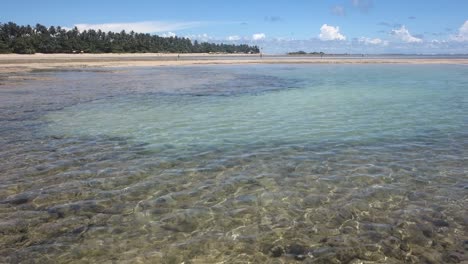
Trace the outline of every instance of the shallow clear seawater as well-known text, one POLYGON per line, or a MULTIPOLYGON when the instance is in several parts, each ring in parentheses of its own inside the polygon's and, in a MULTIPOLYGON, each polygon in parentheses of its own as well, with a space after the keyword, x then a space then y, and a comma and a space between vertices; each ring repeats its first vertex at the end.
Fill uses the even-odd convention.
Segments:
POLYGON ((77 71, 40 71, 16 77, 19 82, 4 79, 0 89, 0 235, 0 262, 50 263, 138 263, 291 263, 297 262, 312 263, 454 263, 468 261, 468 179, 467 172, 468 136, 468 65, 246 65, 240 66, 208 66, 165 68, 88 69, 77 71))

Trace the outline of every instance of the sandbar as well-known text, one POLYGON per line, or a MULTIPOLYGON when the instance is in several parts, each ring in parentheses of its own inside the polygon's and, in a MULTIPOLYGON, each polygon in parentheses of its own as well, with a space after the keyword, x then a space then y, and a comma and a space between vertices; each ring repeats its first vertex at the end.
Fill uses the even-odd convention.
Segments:
POLYGON ((9 54, 0 54, 0 73, 4 74, 47 69, 89 68, 102 67, 138 67, 192 65, 217 65, 240 64, 354 64, 437 64, 464 64, 468 65, 468 58, 446 57, 403 57, 355 56, 325 56, 322 58, 318 56, 298 56, 276 55, 242 54, 175 54, 153 53, 143 53, 131 54, 126 53, 122 54, 35 54, 31 55, 9 54))

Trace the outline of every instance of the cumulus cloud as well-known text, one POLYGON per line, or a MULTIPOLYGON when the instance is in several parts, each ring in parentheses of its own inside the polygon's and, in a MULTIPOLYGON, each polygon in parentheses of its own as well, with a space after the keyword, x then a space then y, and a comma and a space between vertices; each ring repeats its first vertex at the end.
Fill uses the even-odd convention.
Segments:
POLYGON ((153 21, 142 21, 144 22, 121 23, 115 23, 93 24, 74 24, 80 31, 92 29, 98 30, 99 29, 106 32, 110 31, 115 32, 119 32, 123 30, 128 32, 133 31, 140 33, 148 33, 167 32, 179 30, 196 27, 201 25, 201 22, 175 22, 153 21))
POLYGON ((360 42, 369 45, 384 45, 384 46, 388 45, 388 41, 383 40, 379 38, 372 38, 362 37, 357 40, 360 42))
POLYGON ((266 35, 263 33, 257 33, 252 35, 252 39, 256 41, 258 40, 262 40, 266 38, 266 35))
POLYGON ((459 41, 468 41, 468 20, 466 20, 463 25, 459 28, 458 34, 453 37, 454 40, 459 41))
POLYGON ((346 14, 344 6, 340 5, 334 5, 333 7, 332 5, 331 12, 332 14, 338 16, 345 16, 346 14))
POLYGON ((233 36, 229 36, 228 35, 227 40, 232 41, 237 41, 241 39, 240 36, 236 35, 231 35, 233 36))
POLYGON ((320 29, 319 39, 323 41, 336 40, 346 40, 346 37, 339 32, 339 28, 337 25, 336 27, 329 25, 325 24, 324 23, 320 29))
POLYGON ((184 37, 191 39, 191 40, 206 41, 211 41, 215 40, 215 38, 211 36, 206 33, 202 33, 204 34, 197 34, 187 35, 184 37))
POLYGON ((160 35, 163 37, 175 37, 176 35, 176 33, 172 32, 168 31, 170 32, 167 32, 160 35))
POLYGON ((407 43, 419 43, 423 42, 423 40, 412 35, 410 33, 407 28, 403 25, 398 29, 393 29, 391 32, 392 36, 393 35, 400 40, 407 43))

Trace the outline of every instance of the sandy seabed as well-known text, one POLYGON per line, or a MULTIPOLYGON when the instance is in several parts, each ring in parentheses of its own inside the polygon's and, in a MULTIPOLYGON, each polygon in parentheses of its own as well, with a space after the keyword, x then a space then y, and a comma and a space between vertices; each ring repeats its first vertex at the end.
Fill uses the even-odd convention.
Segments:
MULTIPOLYGON (((119 65, 145 63, 152 65, 257 61, 317 61, 321 58, 265 56, 261 59, 253 56, 193 55, 177 59, 177 55, 77 55, 20 55, 23 65, 20 69, 35 69, 55 61, 56 68, 0 74, 0 263, 269 263, 430 263, 466 263, 468 246, 467 179, 468 135, 466 116, 468 104, 466 65, 426 65, 400 64, 249 64, 202 66, 176 66, 120 68, 71 68, 70 65, 86 65, 92 61, 119 65)), ((323 58, 328 61, 360 62, 356 59, 323 58)), ((9 59, 5 65, 19 62, 9 59)))
POLYGON ((123 54, 37 54, 31 55, 9 54, 0 54, 0 73, 12 73, 44 69, 82 68, 91 67, 126 67, 149 66, 203 65, 224 64, 298 64, 302 63, 319 64, 361 64, 376 63, 380 64, 384 63, 397 64, 468 64, 468 58, 390 58, 368 57, 349 57, 341 56, 328 57, 306 56, 266 55, 261 57, 257 54, 250 55, 246 54, 178 54, 146 53, 130 54, 127 53, 123 54))

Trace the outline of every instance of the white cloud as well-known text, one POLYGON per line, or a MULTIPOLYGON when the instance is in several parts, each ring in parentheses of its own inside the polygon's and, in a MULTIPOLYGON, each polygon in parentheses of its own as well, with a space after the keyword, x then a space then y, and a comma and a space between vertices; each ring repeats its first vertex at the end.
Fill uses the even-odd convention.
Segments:
POLYGON ((172 32, 169 31, 169 32, 161 34, 162 37, 175 37, 176 35, 176 33, 172 32))
POLYGON ((187 35, 185 37, 190 39, 192 40, 205 41, 203 42, 215 40, 215 38, 205 33, 201 34, 197 34, 187 35))
POLYGON ((393 29, 391 32, 391 34, 395 36, 402 41, 408 43, 420 43, 424 41, 420 38, 419 38, 412 36, 408 30, 403 24, 399 29, 393 29))
POLYGON ((388 45, 388 41, 380 39, 381 38, 372 38, 362 37, 358 39, 359 42, 370 45, 381 45, 385 46, 388 45))
POLYGON ((266 38, 266 35, 263 33, 257 33, 252 35, 252 39, 256 41, 258 40, 262 40, 266 38))
MULTIPOLYGON (((264 53, 271 54, 283 54, 294 51, 303 50, 307 52, 322 51, 326 53, 375 54, 395 53, 408 54, 465 54, 467 50, 467 46, 468 42, 452 41, 447 40, 431 41, 424 41, 417 45, 411 43, 382 40, 381 44, 366 44, 363 38, 352 39, 343 41, 323 41, 318 38, 300 39, 268 37, 261 42, 264 53)), ((250 45, 257 45, 260 43, 252 39, 251 36, 247 37, 242 37, 237 43, 244 43, 250 45)), ((226 43, 226 38, 220 39, 212 38, 209 42, 220 43, 226 43)), ((379 41, 372 38, 367 38, 368 42, 378 43, 379 41)))
POLYGON ((346 37, 339 32, 339 28, 338 26, 334 27, 330 25, 325 24, 324 23, 320 29, 321 33, 319 35, 319 39, 324 41, 333 40, 346 40, 346 37))
POLYGON ((175 22, 153 21, 142 21, 144 22, 121 23, 115 23, 93 24, 74 24, 80 31, 92 29, 98 30, 99 29, 106 32, 110 31, 115 32, 119 32, 123 30, 128 32, 133 31, 140 33, 149 33, 164 32, 180 30, 200 26, 202 22, 175 22))
POLYGON ((242 39, 237 35, 231 35, 233 36, 229 36, 228 35, 227 40, 232 41, 236 41, 242 39))
POLYGON ((466 20, 463 25, 459 28, 459 30, 458 34, 453 37, 454 40, 459 41, 468 41, 468 20, 466 20))

